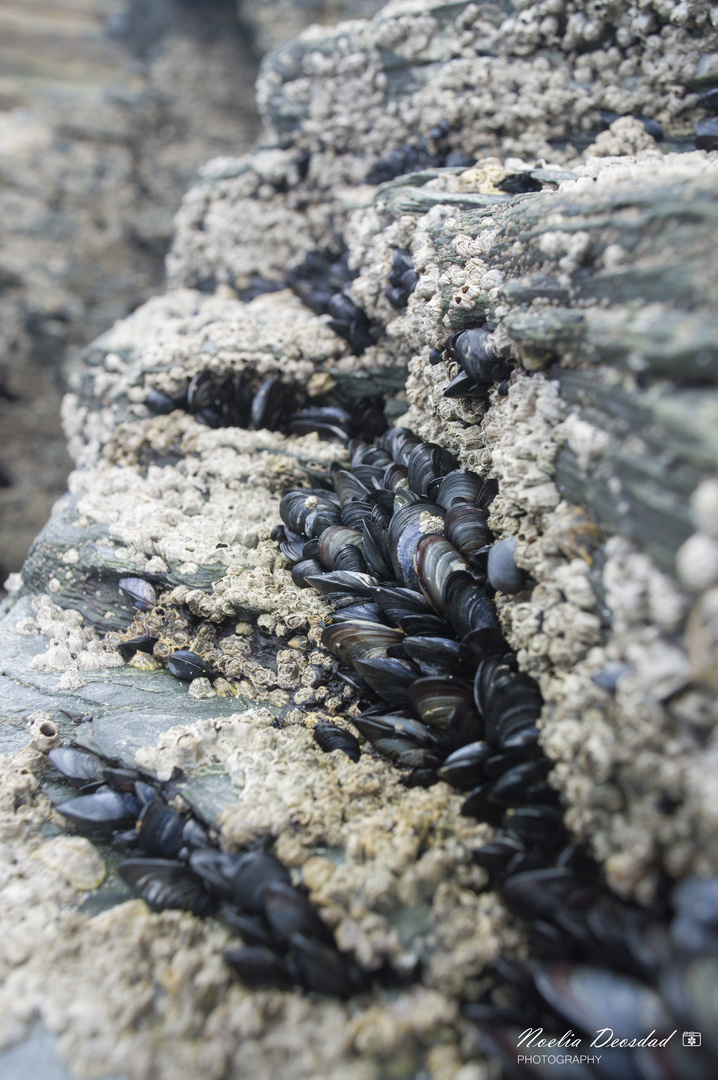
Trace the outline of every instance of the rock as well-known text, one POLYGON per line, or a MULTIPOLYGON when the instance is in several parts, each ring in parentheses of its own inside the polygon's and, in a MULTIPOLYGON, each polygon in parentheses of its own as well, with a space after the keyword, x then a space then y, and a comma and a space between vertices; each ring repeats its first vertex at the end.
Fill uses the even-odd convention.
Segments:
MULTIPOLYGON (((152 917, 141 904, 81 924, 79 968, 94 959, 91 1013, 113 1015, 112 1039, 132 1075, 141 1075, 151 1045, 158 1080, 206 1058, 210 1075, 243 1076, 231 1046, 253 1044, 257 1072, 380 1079, 388 1052, 404 1072, 467 1070, 456 1002, 501 950, 524 948, 470 854, 490 829, 460 815, 461 797, 445 786, 406 788, 385 760, 319 754, 310 728, 353 707, 320 640, 326 601, 296 586, 272 537, 283 493, 338 457, 337 443, 262 428, 208 427, 181 406, 191 380, 203 373, 246 380, 253 396, 274 376, 317 401, 352 387, 381 389, 417 434, 451 452, 461 467, 498 481, 488 524, 527 576, 524 591, 496 596, 502 631, 544 696, 540 735, 572 836, 589 847, 618 893, 649 902, 659 880, 718 872, 714 779, 716 592, 713 570, 716 450, 715 270, 710 248, 717 159, 684 142, 696 101, 691 88, 717 47, 704 4, 683 4, 695 30, 656 14, 650 31, 662 52, 603 45, 599 26, 586 19, 548 20, 536 8, 397 0, 369 23, 314 29, 265 58, 259 85, 264 131, 260 148, 242 158, 214 159, 184 199, 168 264, 170 286, 91 345, 63 410, 76 471, 5 605, 1 628, 7 751, 0 807, 22 806, 29 822, 18 852, 51 812, 42 801, 42 756, 17 738, 31 711, 49 712, 63 737, 168 780, 226 845, 270 845, 304 880, 342 945, 373 970, 386 963, 403 974, 422 962, 424 984, 351 1006, 352 1041, 336 1043, 351 1021, 344 1005, 227 990, 218 960, 220 930, 168 911, 152 917), (306 308, 288 286, 307 251, 346 245, 353 278, 344 281, 343 308, 364 311, 372 340, 357 356, 325 315, 306 308), (459 366, 442 355, 448 335, 480 324, 500 377, 474 397, 444 395, 459 366), (430 165, 378 185, 361 183, 377 160, 409 139, 420 155, 482 154, 478 164, 430 165), (174 649, 193 650, 222 675, 189 691, 163 668, 174 649), (162 669, 117 665, 119 643, 142 636, 156 639, 152 655, 162 669), (400 310, 385 295, 398 250, 419 278, 400 310), (159 603, 140 613, 115 589, 123 575, 151 580, 159 603), (600 110, 660 120, 667 137, 659 146, 641 122, 619 117, 600 138, 600 110), (115 1004, 131 994, 142 1015, 142 1028, 115 1004), (158 985, 179 1005, 157 1002, 158 985), (700 573, 686 563, 702 550, 700 573)), ((50 960, 29 943, 13 970, 15 1003, 0 995, 0 1014, 12 1021, 58 994, 36 984, 68 952, 69 931, 52 905, 46 913, 50 960)), ((74 1064, 88 1051, 87 1028, 60 1004, 52 1014, 74 1064)), ((615 13, 616 42, 644 40, 627 3, 615 13)), ((72 967, 72 992, 88 994, 86 975, 72 967)), ((18 908, 8 904, 9 928, 21 924, 18 908)))
POLYGON ((0 472, 0 586, 9 572, 19 570, 30 542, 46 520, 51 505, 64 491, 71 463, 66 453, 58 414, 68 372, 90 340, 162 287, 163 259, 171 236, 173 215, 186 186, 207 157, 249 146, 257 131, 251 88, 257 70, 232 12, 222 2, 198 5, 169 0, 152 4, 129 2, 108 6, 98 0, 54 4, 49 34, 45 5, 38 0, 22 5, 0 4, 0 32, 8 51, 0 113, 0 416, 3 432, 0 472))

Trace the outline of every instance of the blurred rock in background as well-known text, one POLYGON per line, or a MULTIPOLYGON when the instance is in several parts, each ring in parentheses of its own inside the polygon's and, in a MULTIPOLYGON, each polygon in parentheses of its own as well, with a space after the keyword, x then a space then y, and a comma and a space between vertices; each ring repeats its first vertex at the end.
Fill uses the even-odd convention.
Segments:
POLYGON ((45 522, 53 502, 63 493, 70 466, 60 426, 60 406, 67 371, 89 341, 162 288, 174 213, 199 166, 216 155, 243 153, 258 133, 254 88, 258 55, 314 23, 371 15, 383 5, 377 0, 176 0, 24 0, 23 4, 0 1, 0 596, 7 573, 20 569, 30 542, 45 522))
POLYGON ((170 239, 173 213, 197 167, 213 155, 247 149, 257 131, 253 86, 257 68, 241 32, 232 0, 193 3, 183 0, 25 0, 24 4, 0 3, 0 276, 0 581, 21 565, 29 543, 46 519, 50 505, 64 490, 69 467, 59 417, 65 371, 88 341, 162 287, 164 256, 170 239))

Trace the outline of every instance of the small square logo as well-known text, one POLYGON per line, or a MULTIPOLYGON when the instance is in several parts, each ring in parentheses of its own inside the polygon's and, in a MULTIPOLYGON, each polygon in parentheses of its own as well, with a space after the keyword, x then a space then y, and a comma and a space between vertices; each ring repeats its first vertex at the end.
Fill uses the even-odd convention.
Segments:
POLYGON ((682 1041, 684 1047, 697 1047, 701 1045, 701 1032, 685 1031, 683 1032, 682 1041))

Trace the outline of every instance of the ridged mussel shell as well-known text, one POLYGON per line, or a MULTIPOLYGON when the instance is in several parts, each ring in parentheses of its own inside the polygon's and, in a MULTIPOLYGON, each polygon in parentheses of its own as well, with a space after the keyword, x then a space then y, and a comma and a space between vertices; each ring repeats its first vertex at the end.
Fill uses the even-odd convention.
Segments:
POLYGON ((402 642, 405 636, 403 632, 380 623, 373 624, 362 621, 357 623, 347 622, 332 623, 322 631, 321 644, 349 666, 354 666, 356 660, 386 656, 386 650, 392 646, 402 642))

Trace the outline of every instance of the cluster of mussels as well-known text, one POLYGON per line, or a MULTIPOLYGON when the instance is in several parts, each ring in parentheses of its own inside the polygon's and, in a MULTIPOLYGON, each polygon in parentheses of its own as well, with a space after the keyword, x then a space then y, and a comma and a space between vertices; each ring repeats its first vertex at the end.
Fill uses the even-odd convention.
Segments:
POLYGON ((366 175, 364 182, 373 185, 388 182, 404 174, 440 167, 462 167, 467 168, 475 164, 476 158, 452 148, 449 143, 451 125, 447 120, 443 120, 429 131, 428 141, 420 137, 415 144, 406 144, 393 148, 385 156, 374 163, 366 175))
POLYGON ((286 278, 286 283, 306 306, 316 314, 330 316, 329 326, 341 337, 347 341, 355 355, 360 355, 366 348, 375 343, 375 331, 365 311, 358 306, 351 297, 351 283, 357 275, 357 271, 350 271, 348 264, 348 250, 317 249, 308 253, 302 262, 289 269, 286 278))
POLYGON ((385 295, 394 309, 401 309, 406 306, 409 296, 414 290, 419 280, 419 275, 415 269, 410 253, 403 249, 395 249, 392 258, 392 268, 389 275, 389 282, 385 289, 385 295))
POLYGON ((265 429, 300 435, 315 432, 326 438, 336 438, 345 441, 361 432, 368 432, 372 438, 386 429, 383 399, 374 396, 351 401, 335 393, 329 403, 306 406, 306 394, 297 383, 284 381, 277 375, 268 376, 255 391, 251 378, 241 373, 218 374, 205 369, 195 375, 184 390, 173 397, 153 388, 146 394, 145 405, 156 414, 167 414, 177 409, 189 412, 199 423, 214 428, 234 426, 254 430, 265 429))
MULTIPOLYGON (((375 749, 405 771, 405 783, 427 786, 441 779, 468 792, 461 812, 497 826, 493 839, 473 853, 513 913, 527 921, 532 958, 526 961, 499 961, 485 979, 481 997, 464 1008, 467 1016, 481 1026, 488 1049, 502 1057, 511 1075, 622 1080, 706 1080, 715 1073, 718 1047, 718 880, 687 881, 648 911, 613 896, 586 851, 569 842, 557 794, 546 782, 551 765, 540 750, 537 723, 543 702, 536 682, 517 670, 515 657, 498 630, 492 597, 494 590, 516 594, 527 580, 514 561, 515 541, 492 542, 486 511, 496 488, 460 467, 450 453, 402 428, 393 428, 373 444, 358 439, 348 443, 349 467, 336 463, 316 487, 288 492, 280 503, 283 523, 275 532, 297 585, 316 588, 336 607, 322 634, 322 644, 346 666, 344 677, 370 705, 351 722, 375 749), (598 1037, 602 1050, 581 1060, 531 1051, 538 1044, 574 1049, 598 1037), (703 1048, 687 1047, 670 1033, 680 1026, 712 1032, 703 1048), (567 1023, 579 1030, 566 1037, 567 1023)), ((472 356, 487 340, 470 330, 447 345, 479 387, 486 377, 472 356)), ((361 748, 351 732, 325 721, 314 733, 322 750, 343 750, 355 761, 361 748)))
POLYGON ((298 986, 318 993, 345 998, 368 988, 367 975, 350 959, 337 950, 331 930, 312 907, 303 891, 292 885, 290 873, 274 854, 260 849, 231 853, 220 850, 206 829, 189 813, 180 813, 167 804, 179 795, 175 782, 161 783, 143 771, 111 766, 93 754, 70 746, 49 751, 49 761, 62 776, 80 789, 74 798, 58 803, 55 808, 74 829, 86 835, 103 838, 128 849, 132 855, 120 864, 117 871, 125 883, 155 910, 173 908, 220 919, 229 930, 240 935, 245 945, 225 951, 225 959, 239 979, 250 988, 298 986))
POLYGON ((497 355, 492 345, 490 329, 485 326, 477 326, 458 331, 447 338, 443 345, 434 347, 430 354, 430 364, 436 365, 445 359, 457 363, 462 369, 444 390, 444 396, 448 398, 471 397, 486 401, 492 385, 499 383, 498 390, 502 397, 507 391, 511 367, 497 355))

